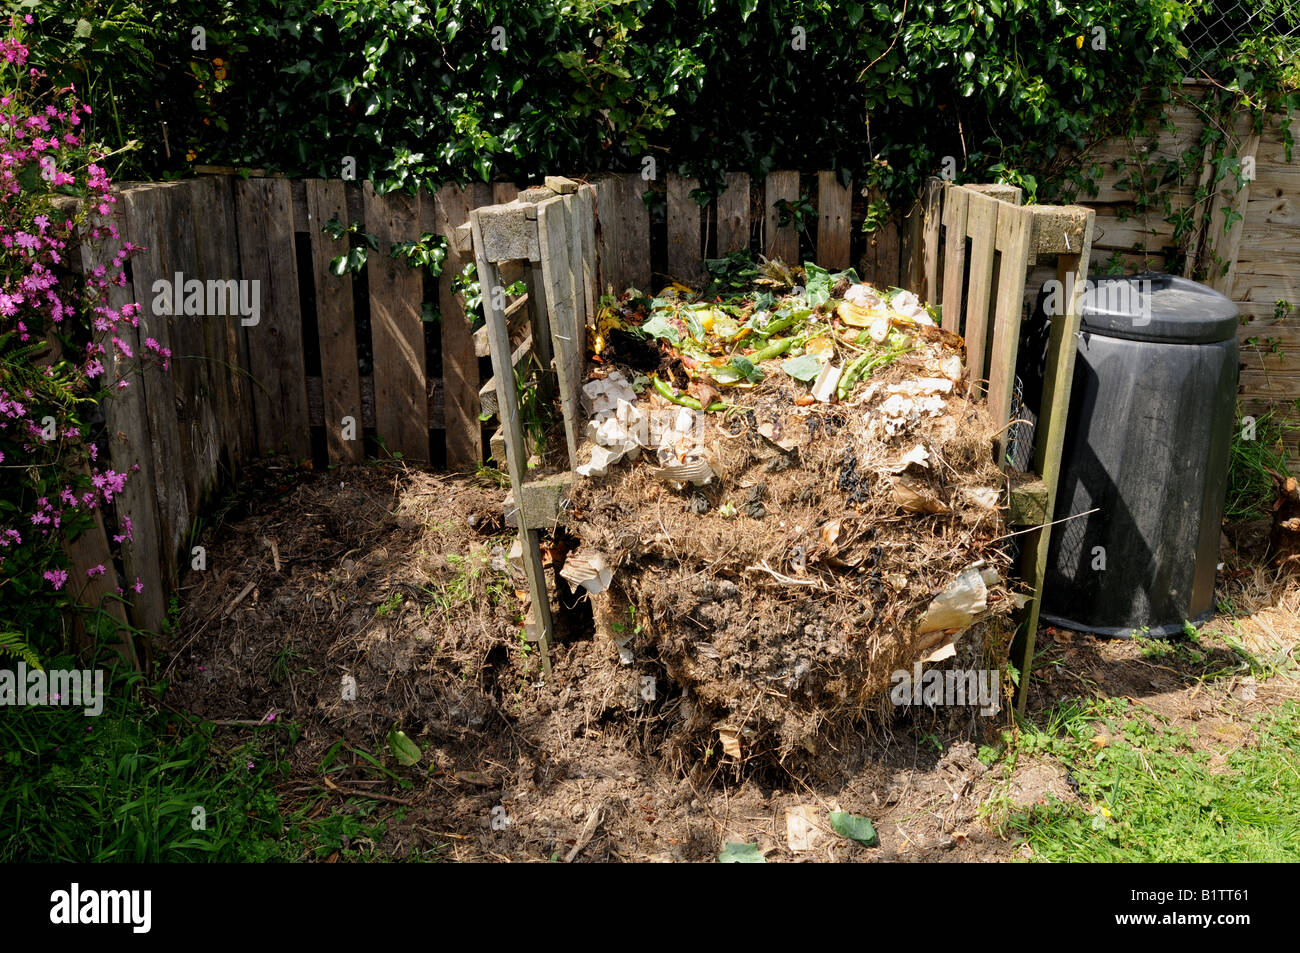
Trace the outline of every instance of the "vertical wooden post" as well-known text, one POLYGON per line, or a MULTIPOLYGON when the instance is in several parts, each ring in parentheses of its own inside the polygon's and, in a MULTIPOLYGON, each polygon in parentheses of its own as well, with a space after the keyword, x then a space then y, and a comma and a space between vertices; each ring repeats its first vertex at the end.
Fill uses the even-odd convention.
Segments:
MULTIPOLYGON (((506 463, 517 501, 522 502, 526 476, 527 458, 515 382, 507 320, 503 310, 496 308, 490 294, 484 294, 483 303, 498 401, 498 410, 506 445, 506 463)), ((520 504, 516 514, 525 572, 528 582, 535 632, 540 650, 543 672, 548 679, 551 674, 550 651, 553 627, 544 571, 541 561, 538 531, 528 526, 525 508, 520 504)), ((484 288, 490 288, 500 281, 497 265, 485 257, 479 211, 474 209, 470 217, 478 273, 484 288)))
POLYGON ((1024 715, 1034 656, 1053 517, 1055 509, 1073 379, 1084 287, 1088 272, 1095 213, 1087 209, 1081 246, 1077 254, 1058 255, 1057 278, 1065 292, 1065 313, 1052 319, 1042 403, 1035 442, 1034 468, 1047 487, 1046 524, 1028 534, 1021 561, 1022 575, 1033 588, 1034 596, 1021 627, 1011 647, 1010 656, 1021 672, 1015 703, 1017 714, 1024 715))

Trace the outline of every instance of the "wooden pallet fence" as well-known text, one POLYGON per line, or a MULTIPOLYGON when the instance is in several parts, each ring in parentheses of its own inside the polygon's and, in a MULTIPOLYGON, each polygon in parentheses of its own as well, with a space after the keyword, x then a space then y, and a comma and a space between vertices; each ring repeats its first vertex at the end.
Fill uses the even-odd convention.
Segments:
MULTIPOLYGON (((116 574, 88 578, 78 597, 142 631, 160 631, 169 599, 190 567, 194 521, 253 457, 285 452, 297 463, 312 459, 312 426, 323 427, 325 455, 331 464, 361 461, 365 428, 373 427, 387 447, 416 462, 430 459, 430 431, 446 429, 448 464, 459 469, 482 463, 478 362, 471 325, 450 280, 471 257, 455 238, 473 207, 492 201, 489 186, 447 187, 430 196, 378 195, 359 184, 336 181, 205 176, 182 182, 120 188, 114 214, 122 239, 140 247, 131 259, 128 286, 107 290, 112 307, 139 304, 139 327, 122 326, 117 333, 137 359, 106 362, 110 383, 127 382, 105 403, 109 466, 132 475, 113 509, 118 525, 129 515, 134 538, 120 548, 120 573, 128 588, 138 579, 143 588, 126 609, 116 596, 116 574), (347 249, 320 231, 334 217, 373 231, 382 246, 367 265, 375 372, 360 375, 354 280, 329 273, 330 260, 347 249), (425 327, 421 317, 425 272, 388 257, 388 243, 418 238, 425 230, 448 238, 449 252, 437 295, 443 319, 441 374, 426 366, 425 327), (304 318, 300 287, 309 288, 316 304, 315 328, 304 318), (319 348, 321 375, 307 377, 307 349, 319 348), (298 243, 308 251, 306 273, 298 274, 298 243), (256 305, 256 313, 240 313, 241 304, 256 305), (160 349, 172 352, 164 368, 160 349)), ((99 523, 68 546, 75 570, 113 563, 107 528, 99 523)), ((107 241, 80 250, 83 268, 112 257, 121 244, 107 241)), ((506 196, 514 186, 502 183, 495 192, 506 196)))
POLYGON ((1088 271, 1095 212, 1079 206, 1022 206, 1020 190, 1004 186, 959 186, 931 180, 924 193, 917 261, 922 289, 941 289, 942 326, 965 337, 971 394, 987 393, 989 410, 999 431, 996 452, 1000 461, 1005 460, 1027 274, 1041 256, 1055 256, 1055 275, 1064 290, 1063 314, 1053 316, 1042 402, 1035 431, 1031 474, 1012 475, 1013 495, 1010 504, 1013 520, 1029 529, 1022 555, 1021 574, 1033 591, 1012 650, 1012 660, 1022 673, 1016 706, 1023 711, 1034 648, 1070 398, 1083 292, 1088 271))

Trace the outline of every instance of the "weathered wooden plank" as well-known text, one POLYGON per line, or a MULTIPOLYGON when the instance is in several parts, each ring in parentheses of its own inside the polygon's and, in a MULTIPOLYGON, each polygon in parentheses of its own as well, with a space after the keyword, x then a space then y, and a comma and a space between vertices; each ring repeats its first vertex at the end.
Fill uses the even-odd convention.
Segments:
POLYGON ((224 466, 228 472, 229 457, 224 448, 232 415, 225 325, 240 322, 230 295, 210 294, 208 290, 230 288, 225 282, 237 279, 237 273, 223 273, 219 245, 226 236, 216 231, 222 224, 217 213, 213 179, 201 178, 185 181, 174 195, 186 214, 176 217, 173 227, 179 231, 173 240, 182 254, 177 263, 188 280, 197 279, 203 301, 200 315, 173 318, 173 333, 180 346, 178 370, 188 370, 188 393, 182 393, 188 412, 190 454, 194 473, 189 487, 191 510, 197 512, 221 490, 224 466))
MULTIPOLYGON (((246 329, 242 320, 227 319, 223 324, 227 370, 228 402, 232 419, 227 422, 226 444, 229 449, 233 474, 238 474, 246 462, 257 454, 257 439, 246 329)), ((212 204, 209 211, 211 226, 206 233, 213 246, 214 264, 221 279, 238 279, 241 275, 238 231, 232 180, 226 177, 213 177, 212 204)))
POLYGON ((962 303, 964 288, 967 251, 967 191, 950 186, 945 188, 943 197, 944 247, 944 269, 942 303, 942 328, 955 333, 961 333, 963 310, 962 303))
POLYGON ((668 271, 672 278, 694 288, 701 278, 701 224, 700 207, 689 193, 699 187, 698 179, 683 177, 673 173, 668 176, 667 191, 667 225, 668 271))
POLYGON ((989 310, 999 202, 979 192, 970 191, 967 198, 968 206, 966 232, 971 241, 969 286, 963 334, 965 338, 967 351, 967 366, 973 396, 983 393, 985 353, 991 314, 989 310))
MULTIPOLYGON (((139 361, 141 339, 136 327, 124 319, 115 331, 98 334, 97 339, 104 347, 105 383, 113 397, 103 403, 107 434, 108 463, 115 471, 129 475, 123 491, 115 496, 114 507, 124 534, 128 529, 121 516, 130 517, 130 538, 121 544, 123 567, 129 588, 139 579, 143 589, 138 595, 130 590, 130 620, 139 630, 160 632, 166 609, 163 566, 158 525, 158 510, 153 473, 154 463, 146 407, 146 389, 139 361), (126 343, 135 357, 125 358, 110 342, 114 335, 126 343)), ((84 273, 98 263, 111 262, 121 250, 122 242, 132 240, 124 196, 120 190, 109 219, 117 227, 120 238, 104 235, 95 251, 84 245, 80 249, 84 273)), ((137 300, 132 284, 122 287, 111 283, 106 290, 106 304, 116 312, 137 300)), ((145 306, 153 299, 144 297, 145 306)))
MULTIPOLYGON (((591 186, 584 184, 576 192, 572 207, 575 214, 575 228, 580 243, 581 257, 580 261, 585 311, 583 317, 583 325, 594 325, 600 296, 597 263, 595 228, 595 191, 591 186)), ((586 343, 580 343, 580 350, 586 343)))
POLYGON ((347 239, 333 240, 321 230, 324 225, 336 216, 341 223, 347 216, 346 193, 342 181, 312 179, 305 182, 307 221, 310 244, 321 364, 322 424, 325 431, 328 457, 331 464, 358 463, 364 459, 363 420, 352 277, 350 271, 339 277, 329 271, 331 259, 347 253, 347 239))
POLYGON ((768 174, 764 184, 765 229, 763 247, 765 256, 779 259, 791 266, 799 265, 799 234, 793 222, 785 226, 779 226, 780 216, 778 204, 782 202, 793 203, 799 201, 799 173, 795 171, 775 171, 768 174))
POLYGON ((650 287, 650 230, 649 211, 642 197, 647 185, 637 173, 603 176, 599 181, 596 212, 598 253, 601 272, 599 279, 603 292, 621 293, 631 287, 647 292, 650 287))
POLYGON ((725 190, 717 198, 718 231, 717 248, 719 256, 724 256, 733 251, 746 250, 750 248, 750 225, 751 209, 750 178, 747 173, 727 173, 725 177, 725 190))
POLYGON ((1001 463, 1005 456, 1014 382, 1026 277, 1033 225, 1033 213, 1025 207, 1004 204, 999 207, 997 227, 997 248, 1001 255, 990 361, 988 405, 996 430, 997 460, 1001 463))
POLYGON ((943 191, 944 187, 942 180, 932 177, 927 180, 922 196, 921 207, 922 217, 920 227, 921 247, 919 251, 920 273, 917 293, 923 303, 937 303, 940 295, 940 233, 943 191))
POLYGON ((581 367, 585 342, 578 336, 584 332, 580 316, 579 289, 580 275, 571 238, 572 225, 570 207, 572 199, 558 197, 539 204, 537 224, 542 275, 561 402, 564 412, 566 438, 571 466, 576 466, 578 441, 578 394, 581 383, 581 367))
MULTIPOLYGON (((1080 310, 1091 250, 1092 223, 1088 222, 1081 254, 1059 256, 1057 276, 1065 291, 1065 313, 1052 321, 1044 385, 1043 398, 1035 440, 1033 467, 1047 488, 1046 513, 1054 514, 1077 349, 1076 337, 1080 324, 1080 310)), ((1024 714, 1033 661, 1051 531, 1050 523, 1029 534, 1021 558, 1022 573, 1034 595, 1011 649, 1011 659, 1021 672, 1016 697, 1016 710, 1024 714)))
POLYGON ((158 556, 164 598, 178 583, 178 554, 188 533, 190 514, 183 475, 185 465, 176 408, 176 388, 170 368, 164 369, 156 352, 146 349, 145 342, 152 339, 158 347, 171 349, 169 314, 174 307, 171 294, 155 294, 155 281, 171 282, 174 278, 165 246, 166 218, 170 212, 166 185, 128 190, 124 194, 129 240, 139 248, 130 260, 135 301, 140 302, 137 357, 142 367, 143 398, 141 407, 148 422, 147 444, 138 450, 151 455, 152 497, 156 501, 158 556))
POLYGON ((143 668, 127 620, 126 606, 117 595, 117 577, 101 510, 92 512, 92 522, 77 538, 67 541, 64 548, 70 563, 66 591, 74 603, 99 614, 92 617, 99 633, 92 632, 86 617, 79 614, 75 621, 78 639, 84 648, 91 648, 93 634, 115 640, 114 649, 133 670, 139 672, 143 668))
POLYGON ((277 179, 250 179, 235 182, 235 201, 240 240, 241 269, 244 280, 257 282, 260 299, 259 323, 246 326, 259 451, 263 453, 286 452, 296 461, 310 457, 311 450, 300 310, 289 181, 277 179))
POLYGON ((447 464, 450 469, 477 469, 483 458, 482 427, 478 417, 477 394, 481 383, 472 335, 473 318, 465 313, 463 301, 452 290, 452 277, 459 274, 473 258, 473 252, 461 252, 455 247, 454 236, 456 227, 468 221, 472 209, 489 204, 491 197, 486 186, 475 184, 462 188, 451 183, 439 189, 432 203, 425 201, 422 206, 423 230, 445 236, 448 240, 448 249, 438 287, 442 361, 442 376, 445 395, 445 432, 447 464))
POLYGON ((817 255, 819 264, 828 269, 840 270, 850 267, 850 237, 851 193, 849 185, 841 185, 837 174, 832 171, 820 171, 817 176, 818 186, 818 212, 817 255))
MULTIPOLYGON (((498 400, 505 443, 506 462, 513 488, 522 495, 527 473, 524 435, 510 361, 511 357, 506 318, 489 294, 483 300, 485 320, 489 330, 494 376, 498 383, 498 400)), ((537 531, 527 525, 526 513, 520 512, 517 517, 522 556, 529 589, 534 629, 539 645, 544 675, 550 676, 549 652, 553 627, 537 531)), ((470 213, 478 273, 482 281, 490 284, 499 281, 496 265, 484 256, 480 213, 476 210, 470 213)), ((563 220, 563 200, 557 199, 539 206, 539 224, 542 207, 557 209, 559 221, 563 220)), ((546 230, 539 225, 539 233, 546 230)))
POLYGON ((419 237, 420 197, 402 193, 376 194, 368 181, 363 188, 368 228, 378 241, 380 254, 370 256, 368 280, 376 394, 376 430, 389 453, 401 453, 406 460, 425 462, 429 459, 429 443, 424 330, 421 318, 422 273, 388 254, 391 245, 419 237))
MULTIPOLYGON (((177 413, 188 507, 191 514, 197 514, 216 489, 218 478, 219 443, 214 390, 204 325, 229 319, 209 312, 206 289, 201 279, 196 237, 198 227, 194 191, 203 184, 195 179, 169 185, 166 197, 168 209, 162 233, 163 252, 174 293, 183 295, 181 308, 169 316, 172 373, 177 399, 177 413)), ((199 212, 205 216, 207 210, 200 207, 199 212)))

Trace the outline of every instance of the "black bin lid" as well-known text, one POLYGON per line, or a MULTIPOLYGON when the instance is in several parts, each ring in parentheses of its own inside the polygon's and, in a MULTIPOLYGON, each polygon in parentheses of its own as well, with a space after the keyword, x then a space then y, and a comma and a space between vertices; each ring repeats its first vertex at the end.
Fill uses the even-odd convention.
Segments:
POLYGON ((1162 273, 1147 272, 1132 275, 1100 277, 1090 280, 1084 292, 1081 316, 1082 331, 1107 337, 1174 343, 1210 343, 1228 340, 1235 337, 1239 312, 1236 303, 1215 290, 1182 277, 1162 273))

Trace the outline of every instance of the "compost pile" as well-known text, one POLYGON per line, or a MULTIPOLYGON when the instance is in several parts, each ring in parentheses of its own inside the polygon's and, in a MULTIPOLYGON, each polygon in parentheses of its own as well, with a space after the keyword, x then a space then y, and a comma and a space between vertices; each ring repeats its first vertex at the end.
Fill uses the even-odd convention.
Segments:
POLYGON ((582 389, 588 435, 568 523, 577 538, 560 575, 592 598, 598 638, 609 640, 609 670, 629 708, 671 700, 669 748, 685 760, 713 751, 742 763, 816 749, 836 733, 889 718, 892 673, 920 664, 1003 669, 1012 628, 1007 617, 1021 599, 1008 590, 1001 496, 1003 477, 993 460, 993 429, 983 408, 965 394, 961 338, 938 327, 932 314, 907 291, 874 289, 850 271, 834 275, 812 265, 797 270, 769 261, 743 291, 705 297, 677 284, 650 298, 632 289, 603 308, 588 340, 594 368, 582 389))

